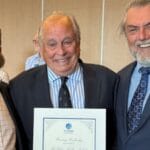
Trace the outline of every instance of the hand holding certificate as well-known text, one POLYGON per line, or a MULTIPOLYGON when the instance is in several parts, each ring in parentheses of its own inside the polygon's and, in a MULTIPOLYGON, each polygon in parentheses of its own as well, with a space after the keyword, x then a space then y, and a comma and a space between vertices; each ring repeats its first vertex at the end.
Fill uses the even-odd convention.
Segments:
POLYGON ((34 128, 34 150, 105 150, 106 124, 106 114, 105 109, 54 109, 37 108, 35 109, 34 128))

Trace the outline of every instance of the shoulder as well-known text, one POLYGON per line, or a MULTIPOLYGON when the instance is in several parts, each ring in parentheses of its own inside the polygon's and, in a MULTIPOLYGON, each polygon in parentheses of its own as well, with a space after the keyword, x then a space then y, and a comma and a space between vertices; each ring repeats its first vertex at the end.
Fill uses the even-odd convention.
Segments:
POLYGON ((13 85, 15 83, 19 83, 21 86, 21 83, 25 83, 24 84, 27 82, 31 82, 32 85, 33 81, 34 83, 36 79, 43 74, 45 74, 47 69, 46 70, 46 65, 41 65, 41 66, 33 68, 29 70, 25 71, 22 72, 12 79, 10 81, 10 86, 13 82, 13 85))
POLYGON ((91 64, 83 63, 82 67, 83 65, 83 71, 92 72, 98 74, 96 75, 104 76, 102 75, 109 76, 117 76, 117 74, 115 72, 108 68, 108 67, 96 64, 91 64))
POLYGON ((129 64, 123 68, 117 73, 121 76, 122 76, 130 72, 131 73, 134 69, 137 63, 135 62, 133 62, 129 64))
POLYGON ((101 83, 102 84, 108 84, 105 86, 110 86, 115 84, 117 83, 119 79, 119 75, 118 75, 113 71, 110 69, 106 67, 101 65, 91 64, 84 63, 82 66, 83 70, 83 72, 84 80, 86 81, 90 80, 91 82, 91 79, 94 83, 96 80, 97 84, 101 83))

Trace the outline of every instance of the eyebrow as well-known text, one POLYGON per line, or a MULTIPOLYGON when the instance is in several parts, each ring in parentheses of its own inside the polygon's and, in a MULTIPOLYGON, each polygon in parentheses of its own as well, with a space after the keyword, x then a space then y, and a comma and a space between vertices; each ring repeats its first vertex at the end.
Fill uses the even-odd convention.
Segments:
MULTIPOLYGON (((75 39, 72 37, 68 37, 70 36, 66 37, 63 39, 62 40, 62 41, 70 39, 75 39)), ((48 42, 51 41, 49 42, 53 41, 51 42, 56 41, 57 43, 57 40, 52 38, 53 39, 48 39, 48 42)))
POLYGON ((139 26, 133 25, 127 25, 125 28, 125 29, 127 32, 131 30, 136 30, 140 27, 139 26))
MULTIPOLYGON (((130 28, 137 28, 141 26, 136 25, 130 25, 130 24, 125 27, 130 28)), ((149 22, 145 24, 144 23, 143 27, 149 26, 150 24, 150 22, 149 22)))
POLYGON ((138 28, 140 26, 132 25, 127 25, 126 28, 138 28))

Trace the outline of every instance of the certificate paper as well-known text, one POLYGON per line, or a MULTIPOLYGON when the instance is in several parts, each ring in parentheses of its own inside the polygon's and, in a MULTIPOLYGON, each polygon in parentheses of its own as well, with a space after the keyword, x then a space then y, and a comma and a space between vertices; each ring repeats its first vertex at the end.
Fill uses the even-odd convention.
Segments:
POLYGON ((34 111, 34 139, 33 150, 106 150, 106 110, 104 109, 65 109, 45 108, 35 108, 34 111))

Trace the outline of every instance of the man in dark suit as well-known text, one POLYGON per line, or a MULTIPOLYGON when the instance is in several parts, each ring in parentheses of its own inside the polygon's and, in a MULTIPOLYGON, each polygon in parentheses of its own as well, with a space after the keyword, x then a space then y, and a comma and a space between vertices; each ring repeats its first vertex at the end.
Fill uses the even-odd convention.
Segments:
POLYGON ((150 16, 150 0, 136 0, 131 3, 127 9, 125 16, 123 20, 122 27, 123 32, 124 32, 128 42, 129 48, 136 61, 130 64, 119 72, 120 78, 120 82, 118 87, 118 91, 116 105, 117 132, 117 150, 150 150, 150 74, 150 16))
POLYGON ((118 76, 113 72, 107 68, 99 65, 87 64, 83 63, 79 58, 80 54, 80 32, 79 27, 74 17, 66 15, 61 12, 56 12, 46 18, 41 26, 39 33, 39 42, 42 50, 42 54, 46 64, 22 73, 11 81, 10 82, 10 92, 18 115, 25 132, 26 139, 25 141, 28 145, 28 149, 32 150, 33 138, 33 109, 36 107, 46 108, 47 107, 55 107, 53 108, 63 107, 62 100, 57 97, 60 97, 59 90, 61 86, 61 78, 63 77, 68 78, 67 82, 66 82, 70 97, 65 103, 64 107, 83 108, 104 108, 108 109, 108 120, 107 132, 108 136, 107 147, 110 150, 111 145, 113 140, 113 106, 114 92, 118 76))

